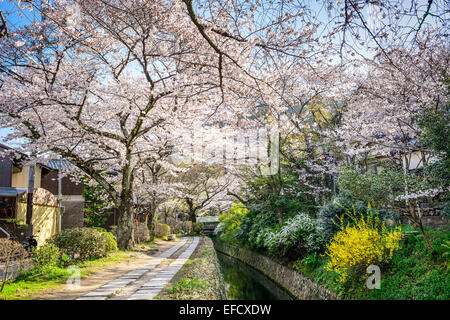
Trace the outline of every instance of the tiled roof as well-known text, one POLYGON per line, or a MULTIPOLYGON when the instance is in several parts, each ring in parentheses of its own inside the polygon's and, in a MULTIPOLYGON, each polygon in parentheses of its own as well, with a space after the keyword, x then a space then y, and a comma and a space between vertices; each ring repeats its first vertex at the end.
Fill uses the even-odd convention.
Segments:
POLYGON ((62 159, 52 159, 46 163, 47 166, 53 169, 59 169, 57 170, 66 169, 73 169, 74 167, 68 160, 62 159))
POLYGON ((197 222, 201 222, 205 223, 210 222, 219 222, 219 220, 218 216, 200 216, 202 217, 197 217, 197 222))

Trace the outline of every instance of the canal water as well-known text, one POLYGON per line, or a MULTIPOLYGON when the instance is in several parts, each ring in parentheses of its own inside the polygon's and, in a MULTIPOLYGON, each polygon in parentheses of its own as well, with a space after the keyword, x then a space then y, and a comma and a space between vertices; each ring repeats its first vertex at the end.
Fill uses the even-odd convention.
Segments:
POLYGON ((218 259, 222 270, 228 293, 228 298, 232 300, 293 300, 294 298, 286 291, 262 273, 242 262, 241 261, 227 255, 217 252, 218 259))

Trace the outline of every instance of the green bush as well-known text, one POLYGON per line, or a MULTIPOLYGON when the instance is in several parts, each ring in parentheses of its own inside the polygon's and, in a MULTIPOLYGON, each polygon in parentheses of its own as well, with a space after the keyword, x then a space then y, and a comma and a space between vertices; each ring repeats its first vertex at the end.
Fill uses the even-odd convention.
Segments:
POLYGON ((64 259, 66 264, 75 261, 85 261, 89 259, 98 259, 106 256, 108 252, 112 251, 117 249, 117 244, 114 237, 111 233, 91 228, 71 228, 63 231, 50 239, 48 242, 55 245, 59 248, 62 255, 67 255, 68 259, 64 259))
POLYGON ((265 235, 269 231, 277 230, 279 227, 277 213, 275 212, 269 212, 249 211, 242 220, 239 231, 236 231, 236 238, 243 244, 247 245, 253 249, 260 249, 263 245, 264 241, 262 241, 265 235))
POLYGON ((195 235, 201 235, 203 233, 204 225, 204 224, 200 222, 201 223, 192 223, 192 233, 195 235))
POLYGON ((391 206, 399 206, 403 205, 403 201, 399 201, 397 197, 403 195, 407 186, 409 193, 413 193, 429 189, 434 187, 429 182, 426 174, 419 175, 415 174, 405 174, 401 165, 385 162, 374 164, 378 167, 378 171, 374 170, 370 170, 363 172, 350 168, 344 167, 339 171, 338 182, 339 194, 351 200, 352 202, 361 201, 366 204, 371 203, 374 207, 383 208, 391 206))
MULTIPOLYGON (((329 203, 321 208, 318 214, 318 221, 321 228, 323 237, 327 240, 329 240, 340 230, 339 218, 345 214, 347 208, 352 208, 352 202, 348 198, 342 197, 337 197, 332 199, 329 203)), ((364 205, 363 202, 357 202, 354 204, 357 212, 360 213, 365 212, 367 208, 367 205, 364 205)), ((346 217, 345 223, 349 222, 346 217)))
POLYGON ((105 248, 107 253, 109 252, 113 252, 118 250, 117 241, 117 239, 113 232, 109 232, 105 229, 101 228, 94 228, 96 229, 102 233, 106 238, 106 248, 105 248))
POLYGON ((219 218, 220 223, 217 227, 215 232, 220 235, 220 239, 225 242, 232 243, 236 242, 236 235, 239 231, 242 220, 248 212, 248 209, 241 203, 236 203, 231 206, 228 212, 222 213, 219 218))
POLYGON ((156 223, 155 231, 156 237, 161 238, 167 239, 167 238, 170 233, 170 226, 166 224, 156 223))
MULTIPOLYGON (((344 224, 351 223, 353 222, 345 216, 345 212, 353 207, 358 214, 367 214, 367 210, 368 204, 361 201, 352 202, 349 198, 343 196, 339 196, 334 198, 326 205, 321 208, 318 214, 318 226, 321 231, 321 234, 326 241, 330 240, 341 228, 339 218, 344 215, 344 224)), ((386 221, 386 219, 392 220, 396 225, 400 220, 400 215, 391 211, 372 209, 371 214, 379 217, 381 221, 386 221)))
POLYGON ((36 271, 42 271, 57 266, 60 260, 60 252, 59 248, 55 245, 51 243, 47 243, 42 246, 33 250, 32 255, 36 271))
MULTIPOLYGON (((441 188, 446 189, 450 180, 450 126, 448 125, 450 118, 450 103, 444 103, 438 106, 425 106, 417 117, 418 123, 421 130, 419 138, 421 143, 429 150, 433 150, 431 155, 433 160, 424 165, 424 173, 432 184, 434 188, 441 188)), ((446 191, 441 196, 446 204, 444 204, 443 212, 448 216, 450 209, 450 192, 446 191)), ((447 76, 445 83, 448 91, 450 82, 447 76)))

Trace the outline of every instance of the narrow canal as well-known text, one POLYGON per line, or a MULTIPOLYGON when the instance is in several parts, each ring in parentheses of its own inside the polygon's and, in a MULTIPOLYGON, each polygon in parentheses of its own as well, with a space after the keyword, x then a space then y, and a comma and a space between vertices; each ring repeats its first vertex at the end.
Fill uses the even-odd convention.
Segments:
POLYGON ((227 255, 217 252, 217 254, 227 288, 228 294, 228 298, 232 300, 293 300, 294 298, 286 291, 262 273, 242 262, 241 261, 227 255))

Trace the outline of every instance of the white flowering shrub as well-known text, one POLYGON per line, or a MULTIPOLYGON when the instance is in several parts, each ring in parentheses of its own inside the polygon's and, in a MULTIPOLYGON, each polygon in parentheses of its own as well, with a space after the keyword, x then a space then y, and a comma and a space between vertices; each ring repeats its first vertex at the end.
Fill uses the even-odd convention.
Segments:
POLYGON ((277 233, 270 228, 263 228, 258 234, 256 238, 256 246, 261 247, 267 247, 266 242, 268 237, 272 234, 277 233))
POLYGON ((289 251, 293 250, 299 250, 303 249, 310 252, 314 251, 318 251, 323 247, 324 241, 321 237, 319 227, 316 220, 303 213, 299 213, 294 217, 287 220, 279 232, 272 231, 264 234, 264 244, 271 253, 276 253, 279 255, 285 255, 290 254, 289 251))
POLYGON ((214 233, 216 236, 224 232, 225 228, 225 224, 223 223, 219 223, 216 228, 215 227, 214 233))

